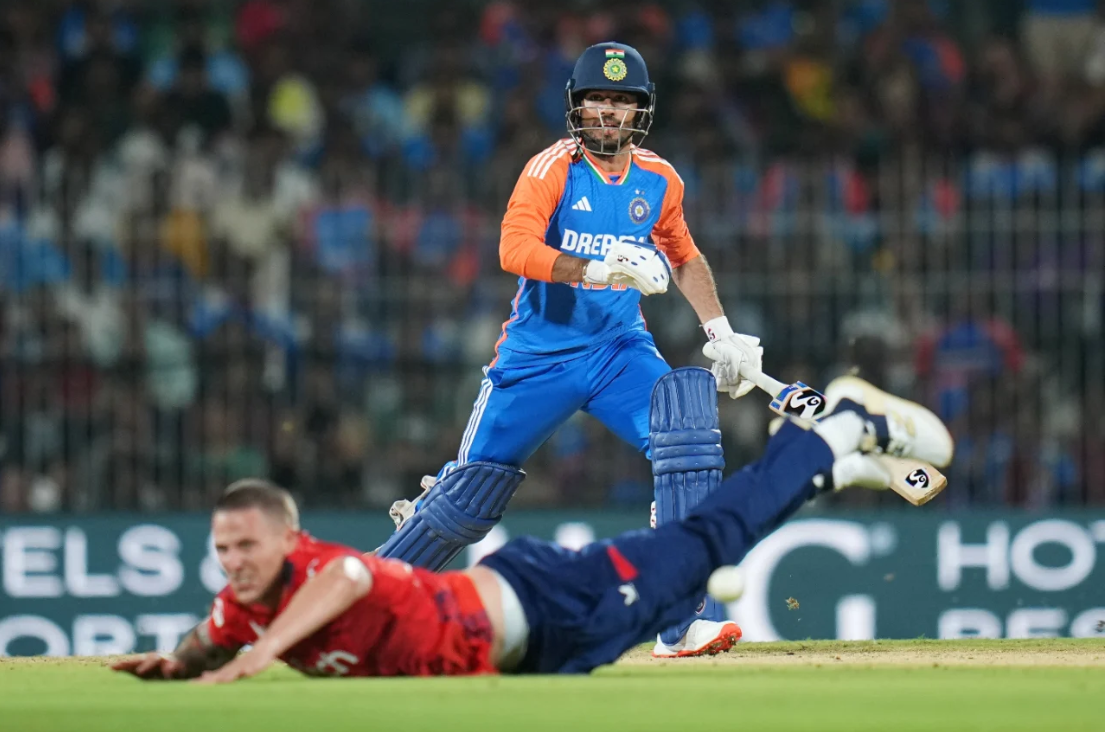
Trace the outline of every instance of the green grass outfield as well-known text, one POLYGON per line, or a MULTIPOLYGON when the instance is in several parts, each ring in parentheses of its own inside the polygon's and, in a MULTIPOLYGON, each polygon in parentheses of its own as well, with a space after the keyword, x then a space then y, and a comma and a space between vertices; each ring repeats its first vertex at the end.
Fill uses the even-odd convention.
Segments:
POLYGON ((223 687, 198 687, 183 683, 146 683, 107 671, 103 659, 0 659, 0 729, 6 732, 109 731, 240 732, 250 730, 316 732, 391 730, 433 730, 439 732, 490 730, 578 732, 585 730, 808 730, 815 732, 834 730, 1056 730, 1105 730, 1105 639, 1020 641, 948 641, 814 642, 747 644, 714 659, 656 662, 643 649, 632 652, 624 661, 588 677, 488 677, 461 679, 305 679, 282 667, 253 680, 223 687))

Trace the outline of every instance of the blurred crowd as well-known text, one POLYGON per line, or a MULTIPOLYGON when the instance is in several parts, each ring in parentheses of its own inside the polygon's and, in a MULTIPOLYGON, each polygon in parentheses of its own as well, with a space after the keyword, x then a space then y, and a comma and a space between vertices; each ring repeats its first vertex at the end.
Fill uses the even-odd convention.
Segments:
MULTIPOLYGON (((775 0, 738 2, 492 2, 428 0, 397 4, 348 0, 9 0, 0 7, 0 512, 202 510, 228 480, 262 474, 292 489, 308 508, 380 506, 417 491, 418 479, 453 456, 516 283, 498 269, 498 220, 525 160, 564 134, 563 88, 576 56, 590 43, 617 38, 641 50, 658 86, 657 121, 645 145, 672 160, 686 182, 688 223, 718 276, 720 293, 738 329, 763 336, 768 371, 817 385, 850 368, 934 406, 953 426, 958 445, 946 506, 1105 504, 1105 18, 1094 0, 942 2, 930 0, 775 0)), ((647 507, 652 487, 647 462, 587 417, 577 416, 530 462, 518 505, 647 507)), ((678 293, 644 303, 650 327, 671 364, 700 363, 701 330, 678 293)), ((721 405, 730 467, 754 457, 766 436, 764 398, 721 405)))

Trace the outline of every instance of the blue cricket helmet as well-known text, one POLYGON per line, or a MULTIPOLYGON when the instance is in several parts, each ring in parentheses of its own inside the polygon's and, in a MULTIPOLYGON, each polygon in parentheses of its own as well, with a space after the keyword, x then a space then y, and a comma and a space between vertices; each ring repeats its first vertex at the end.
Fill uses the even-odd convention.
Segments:
POLYGON ((653 120, 655 104, 655 85, 650 81, 646 63, 637 50, 628 45, 614 42, 606 42, 589 47, 580 56, 567 83, 565 94, 566 116, 568 132, 576 142, 599 154, 617 154, 626 142, 638 142, 647 135, 653 120), (629 92, 640 100, 631 124, 622 125, 632 133, 627 140, 620 141, 614 149, 607 149, 603 143, 590 140, 582 134, 584 127, 581 120, 582 100, 584 93, 595 90, 629 92))

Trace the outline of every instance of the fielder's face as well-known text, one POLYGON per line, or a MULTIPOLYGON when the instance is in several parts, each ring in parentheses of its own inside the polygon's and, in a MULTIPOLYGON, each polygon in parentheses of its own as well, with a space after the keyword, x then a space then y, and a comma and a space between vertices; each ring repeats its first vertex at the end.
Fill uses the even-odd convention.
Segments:
POLYGON ((582 130, 581 134, 590 142, 609 150, 613 150, 627 144, 634 133, 632 127, 638 109, 639 101, 633 93, 595 90, 586 92, 581 102, 580 118, 582 130))
POLYGON ((269 590, 275 587, 280 577, 286 557, 295 549, 298 533, 284 522, 258 508, 217 511, 212 518, 212 532, 217 556, 227 575, 229 584, 237 600, 244 604, 256 603, 264 599, 269 590))

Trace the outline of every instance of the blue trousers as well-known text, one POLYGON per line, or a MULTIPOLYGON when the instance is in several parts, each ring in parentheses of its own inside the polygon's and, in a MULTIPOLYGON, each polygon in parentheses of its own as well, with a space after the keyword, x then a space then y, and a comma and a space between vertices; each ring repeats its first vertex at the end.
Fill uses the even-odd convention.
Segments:
POLYGON ((694 613, 714 568, 738 563, 756 542, 779 525, 815 494, 813 477, 831 472, 834 457, 825 442, 815 433, 788 423, 770 440, 763 458, 732 475, 683 520, 594 543, 578 552, 532 538, 515 539, 481 562, 501 574, 516 591, 530 627, 527 651, 517 673, 585 673, 616 660, 624 652, 694 613))
POLYGON ((488 461, 520 467, 571 416, 581 410, 594 416, 624 441, 643 451, 648 447, 650 399, 656 381, 671 369, 658 351, 651 335, 644 331, 632 331, 568 360, 545 360, 506 351, 487 369, 469 421, 462 438, 457 460, 446 465, 439 475, 460 464, 477 461, 488 461))

